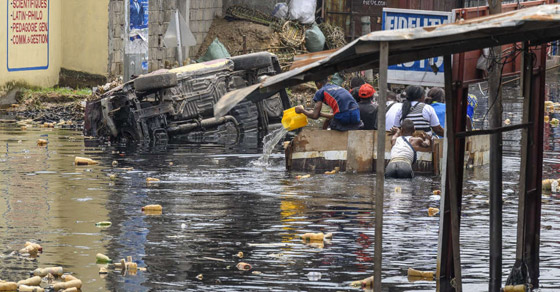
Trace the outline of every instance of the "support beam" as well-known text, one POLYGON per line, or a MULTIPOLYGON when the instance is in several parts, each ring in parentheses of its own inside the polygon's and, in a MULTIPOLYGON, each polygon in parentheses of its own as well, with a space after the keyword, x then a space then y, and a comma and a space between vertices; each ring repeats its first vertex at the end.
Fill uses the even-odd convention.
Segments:
MULTIPOLYGON (((502 218, 503 214, 502 169, 502 133, 498 132, 490 135, 489 190, 490 224, 490 246, 489 277, 489 292, 500 292, 501 288, 502 274, 502 218)), ((501 83, 501 75, 502 71, 501 56, 502 46, 490 47, 492 64, 489 69, 488 86, 489 94, 488 98, 489 110, 489 127, 492 129, 498 128, 502 126, 502 114, 503 110, 502 106, 501 83)), ((490 15, 502 13, 501 0, 488 0, 490 15)))
POLYGON ((377 135, 376 177, 375 204, 375 235, 374 258, 374 291, 382 291, 381 275, 382 273, 382 242, 383 220, 384 179, 385 169, 385 140, 386 132, 384 131, 385 127, 386 105, 387 83, 388 59, 389 46, 387 42, 381 42, 380 46, 379 85, 379 92, 377 124, 378 128, 377 135))
MULTIPOLYGON (((464 139, 457 139, 454 134, 465 130, 466 105, 465 100, 467 92, 465 87, 459 86, 454 90, 453 84, 454 74, 452 75, 451 56, 447 54, 444 58, 445 86, 446 96, 446 136, 445 134, 446 148, 444 156, 446 159, 446 170, 443 179, 443 191, 441 204, 443 211, 440 216, 440 229, 438 255, 437 280, 437 291, 462 291, 462 283, 460 253, 460 222, 463 168, 464 154, 464 139)), ((457 72, 462 72, 462 68, 458 68, 457 72)))

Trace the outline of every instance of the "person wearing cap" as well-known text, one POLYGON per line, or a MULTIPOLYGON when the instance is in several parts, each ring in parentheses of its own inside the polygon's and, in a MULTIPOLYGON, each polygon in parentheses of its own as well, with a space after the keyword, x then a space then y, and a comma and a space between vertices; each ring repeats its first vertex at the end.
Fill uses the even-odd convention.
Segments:
POLYGON ((302 113, 312 119, 317 119, 320 117, 324 117, 330 120, 329 129, 341 131, 358 130, 364 125, 360 118, 360 111, 357 103, 349 92, 345 89, 336 85, 328 83, 328 79, 317 80, 315 83, 318 89, 313 99, 315 105, 313 110, 307 110, 301 105, 295 106, 295 113, 302 113), (334 111, 331 113, 325 113, 321 112, 323 103, 326 103, 334 111))
POLYGON ((361 119, 364 124, 362 130, 377 130, 377 115, 378 109, 377 105, 373 101, 373 96, 375 91, 372 85, 366 83, 362 85, 359 89, 358 95, 360 99, 358 104, 360 112, 361 119))
POLYGON ((401 128, 397 130, 396 134, 392 137, 391 142, 392 146, 391 151, 391 158, 386 168, 385 177, 390 178, 414 178, 414 173, 412 167, 416 160, 417 151, 431 151, 431 138, 424 132, 422 132, 421 137, 414 137, 412 136, 415 130, 414 124, 411 119, 404 119, 401 124, 401 128))

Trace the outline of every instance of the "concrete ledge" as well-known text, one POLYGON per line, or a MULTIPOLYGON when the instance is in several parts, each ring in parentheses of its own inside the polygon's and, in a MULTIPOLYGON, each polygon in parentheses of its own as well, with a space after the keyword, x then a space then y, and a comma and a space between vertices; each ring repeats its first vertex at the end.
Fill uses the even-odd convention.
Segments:
POLYGON ((59 87, 84 88, 90 88, 107 83, 107 77, 102 75, 93 74, 61 68, 59 75, 59 87))

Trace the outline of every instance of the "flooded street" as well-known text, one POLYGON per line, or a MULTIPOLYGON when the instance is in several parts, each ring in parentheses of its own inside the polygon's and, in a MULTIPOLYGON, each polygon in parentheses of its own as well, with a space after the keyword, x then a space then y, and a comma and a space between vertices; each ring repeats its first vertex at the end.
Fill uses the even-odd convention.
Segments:
MULTIPOLYGON (((295 180, 295 174, 284 171, 283 154, 272 154, 269 169, 253 166, 260 150, 254 149, 244 154, 233 154, 241 151, 216 148, 173 146, 156 150, 127 150, 109 146, 86 147, 79 131, 32 129, 24 131, 9 125, 0 127, 1 227, 0 239, 2 248, 0 279, 23 280, 34 268, 60 265, 84 281, 83 291, 240 291, 264 290, 285 291, 350 291, 349 282, 371 276, 373 263, 373 175, 314 175, 307 179, 295 180), (100 277, 95 260, 96 253, 103 253, 116 260, 131 255, 147 271, 125 276, 113 271, 105 278, 100 277), (45 251, 36 260, 9 256, 10 251, 19 249, 28 240, 39 240, 45 251), (332 242, 319 246, 307 246, 296 236, 307 232, 333 232, 332 242), (162 204, 163 215, 146 217, 139 209, 146 204, 162 204), (74 156, 85 156, 101 161, 98 166, 73 166, 74 156), (238 271, 234 266, 241 261, 250 263, 254 270, 247 272, 238 271), (95 222, 112 221, 112 226, 102 229, 96 227, 95 222), (49 141, 48 147, 37 147, 36 140, 41 137, 49 141), (162 182, 146 185, 146 177, 159 178, 162 182), (113 160, 118 161, 118 168, 110 167, 113 160), (239 251, 244 253, 243 260, 236 257, 239 251), (116 180, 110 180, 110 174, 116 174, 116 180)), ((386 184, 384 234, 384 286, 391 291, 434 291, 435 282, 408 282, 406 275, 408 267, 424 270, 436 270, 438 217, 427 217, 427 207, 439 207, 439 197, 432 195, 432 190, 439 189, 439 179, 418 177, 411 181, 388 180, 386 184), (394 193, 395 186, 402 186, 402 193, 394 193)), ((486 167, 467 171, 461 233, 465 291, 483 291, 487 289, 488 253, 488 176, 486 167)), ((560 244, 556 241, 560 234, 560 202, 548 193, 543 200, 543 225, 551 226, 550 230, 543 228, 541 236, 541 275, 542 291, 558 291, 560 287, 560 244)), ((519 158, 509 157, 504 160, 504 263, 506 276, 514 260, 515 245, 516 199, 519 158)), ((547 155, 544 177, 557 176, 560 159, 557 153, 547 155)))
MULTIPOLYGON (((283 152, 277 148, 266 160, 260 159, 262 150, 241 147, 230 149, 205 146, 168 145, 163 147, 130 149, 107 145, 92 145, 78 131, 37 128, 22 130, 13 124, 0 124, 0 242, 1 250, 0 279, 18 281, 38 267, 60 266, 84 281, 83 291, 358 291, 348 283, 373 275, 374 200, 375 176, 370 174, 315 174, 306 179, 295 179, 300 173, 285 172, 283 152), (101 252, 116 260, 132 256, 139 266, 148 269, 133 275, 123 275, 111 269, 107 276, 100 275, 94 256, 101 252), (38 241, 45 251, 35 259, 14 256, 9 253, 20 248, 27 241, 38 241), (333 240, 322 245, 306 245, 297 236, 308 232, 333 233, 333 240), (162 204, 163 215, 148 216, 141 212, 141 207, 150 204, 162 204), (77 155, 100 161, 100 165, 76 166, 72 163, 77 155), (239 271, 235 265, 240 262, 252 264, 252 271, 239 271), (95 222, 112 221, 111 227, 97 228, 95 222), (48 139, 47 147, 37 146, 37 139, 48 139), (157 178, 161 182, 146 184, 147 177, 157 178)), ((386 180, 384 231, 384 291, 435 291, 435 282, 408 282, 406 270, 410 268, 435 272, 436 264, 439 217, 428 217, 428 207, 439 207, 439 198, 431 192, 440 189, 440 177, 419 176, 412 180, 386 180), (403 192, 395 193, 395 187, 401 187, 403 192)), ((489 242, 488 170, 487 166, 466 170, 461 235, 464 291, 487 291, 489 242)), ((541 291, 560 291, 560 204, 557 194, 544 193, 543 197, 541 243, 541 291)), ((504 183, 504 283, 514 261, 517 212, 518 177, 520 160, 516 146, 520 135, 517 131, 505 134, 504 183)), ((544 178, 557 178, 560 170, 559 129, 546 125, 544 178)), ((512 123, 519 123, 518 100, 513 93, 505 107, 504 116, 512 116, 512 123)), ((550 100, 560 101, 557 87, 549 87, 550 100)), ((486 105, 481 102, 477 115, 484 116, 486 105)), ((286 133, 278 132, 270 140, 278 140, 286 133)))

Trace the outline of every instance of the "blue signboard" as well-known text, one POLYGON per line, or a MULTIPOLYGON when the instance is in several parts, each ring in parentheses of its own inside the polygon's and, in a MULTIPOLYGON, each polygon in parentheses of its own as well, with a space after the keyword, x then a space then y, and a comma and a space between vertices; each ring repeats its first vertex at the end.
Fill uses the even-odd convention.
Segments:
POLYGON ((129 11, 130 9, 129 19, 130 29, 144 29, 148 27, 148 0, 130 0, 129 11))
MULTIPOLYGON (((388 77, 388 83, 430 86, 444 86, 443 63, 443 57, 436 57, 429 59, 421 60, 389 66, 388 77)), ((382 30, 394 30, 430 26, 438 25, 451 22, 453 18, 453 14, 449 12, 430 11, 383 8, 383 15, 382 30)))

